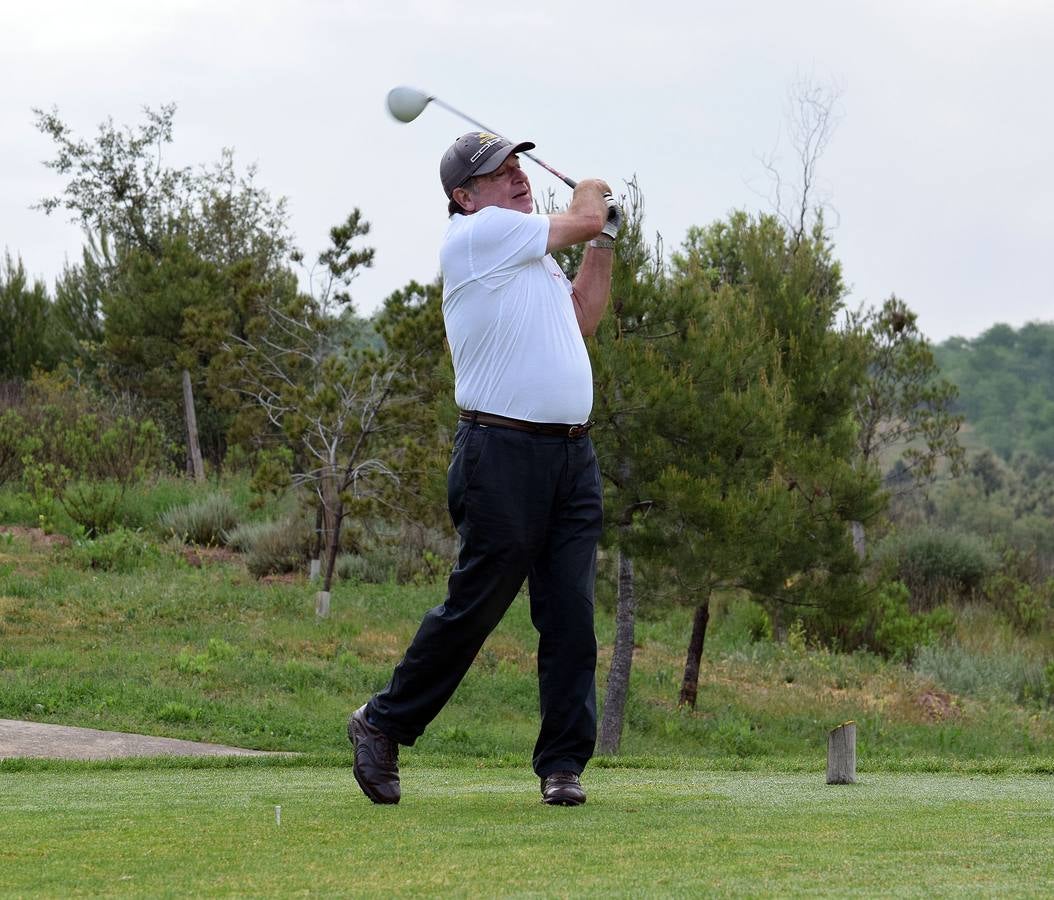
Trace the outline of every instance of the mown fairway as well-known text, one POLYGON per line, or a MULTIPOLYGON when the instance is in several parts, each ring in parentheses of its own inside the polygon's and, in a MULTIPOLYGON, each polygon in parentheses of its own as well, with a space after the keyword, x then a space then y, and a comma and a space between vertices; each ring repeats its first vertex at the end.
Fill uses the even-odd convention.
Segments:
POLYGON ((694 770, 589 770, 589 804, 578 809, 548 808, 538 803, 536 780, 524 770, 416 767, 404 765, 405 799, 400 807, 374 807, 359 794, 349 768, 240 767, 236 769, 108 771, 88 768, 3 774, 0 806, 0 892, 6 895, 128 894, 141 896, 339 894, 441 896, 644 896, 824 894, 829 895, 1043 895, 1054 891, 1054 785, 1049 776, 1010 775, 866 774, 857 786, 827 787, 821 774, 718 773, 694 770))

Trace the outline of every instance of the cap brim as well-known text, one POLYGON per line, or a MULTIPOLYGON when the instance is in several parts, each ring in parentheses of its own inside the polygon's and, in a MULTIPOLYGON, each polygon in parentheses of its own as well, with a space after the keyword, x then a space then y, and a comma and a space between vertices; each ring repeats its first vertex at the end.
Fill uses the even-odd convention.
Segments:
POLYGON ((488 174, 498 169, 510 155, 524 151, 534 149, 536 145, 532 142, 522 142, 513 146, 500 150, 487 159, 485 163, 473 173, 473 176, 488 174))

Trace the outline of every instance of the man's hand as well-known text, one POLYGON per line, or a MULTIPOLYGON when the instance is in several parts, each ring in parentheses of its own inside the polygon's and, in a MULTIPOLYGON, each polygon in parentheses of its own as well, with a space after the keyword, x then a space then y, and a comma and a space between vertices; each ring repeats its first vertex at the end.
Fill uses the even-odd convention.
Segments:
POLYGON ((610 190, 603 195, 607 206, 607 219, 601 233, 613 239, 616 238, 623 220, 623 213, 621 208, 610 192, 610 190))
POLYGON ((574 190, 568 210, 571 213, 597 214, 601 222, 606 222, 608 214, 608 205, 607 200, 611 195, 611 190, 607 183, 600 179, 586 179, 579 182, 574 190))
POLYGON ((587 241, 598 236, 604 229, 610 213, 605 195, 610 195, 610 189, 606 182, 599 179, 587 179, 579 182, 574 190, 569 208, 566 212, 550 216, 550 228, 547 252, 552 251, 587 241))

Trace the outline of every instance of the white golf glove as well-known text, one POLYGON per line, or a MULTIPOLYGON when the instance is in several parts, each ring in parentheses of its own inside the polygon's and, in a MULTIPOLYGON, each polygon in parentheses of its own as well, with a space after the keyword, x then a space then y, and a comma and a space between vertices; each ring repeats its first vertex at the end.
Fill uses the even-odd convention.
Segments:
POLYGON ((612 239, 616 238, 623 219, 623 213, 618 203, 610 193, 606 192, 604 196, 608 209, 607 221, 601 233, 612 239))

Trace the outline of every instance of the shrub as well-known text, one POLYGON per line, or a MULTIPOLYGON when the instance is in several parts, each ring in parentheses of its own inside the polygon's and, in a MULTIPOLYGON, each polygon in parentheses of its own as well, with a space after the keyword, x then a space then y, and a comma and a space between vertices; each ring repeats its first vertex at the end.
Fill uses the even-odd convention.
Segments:
POLYGON ((304 570, 312 548, 313 531, 304 520, 279 520, 265 524, 252 532, 252 542, 246 553, 246 565, 251 574, 258 578, 268 575, 300 571, 304 570))
POLYGON ((343 554, 338 557, 335 566, 335 574, 337 578, 357 583, 374 584, 384 584, 395 580, 396 562, 394 553, 377 550, 367 555, 351 554, 343 554))
POLYGON ((89 535, 101 535, 114 529, 122 518, 124 487, 111 480, 94 481, 78 480, 67 483, 63 491, 61 501, 63 508, 71 520, 82 528, 89 535))
POLYGON ((215 493, 195 502, 186 505, 175 507, 161 514, 159 522, 163 532, 189 544, 212 546, 223 544, 225 534, 231 532, 238 524, 239 511, 229 496, 223 493, 215 493))
POLYGON ((26 424, 22 416, 15 409, 7 409, 0 412, 0 486, 21 476, 23 457, 35 449, 32 439, 28 434, 26 424))
POLYGON ((74 564, 86 569, 93 569, 118 572, 129 572, 157 561, 160 557, 160 551, 142 532, 119 528, 113 531, 93 539, 83 538, 76 541, 71 546, 69 552, 74 564))
POLYGON ((133 408, 127 398, 116 400, 99 395, 62 373, 36 374, 26 389, 25 401, 20 411, 24 429, 22 480, 42 508, 58 502, 68 517, 91 535, 111 527, 117 522, 121 494, 131 485, 162 469, 165 449, 164 437, 156 424, 133 408))
POLYGON ((916 654, 918 648, 932 644, 952 634, 955 623, 954 615, 948 608, 939 608, 928 613, 914 614, 909 610, 909 593, 907 587, 898 581, 879 585, 876 592, 874 605, 868 614, 865 641, 873 651, 895 661, 910 661, 916 654))
POLYGON ((995 570, 997 561, 993 552, 984 540, 975 535, 924 526, 915 530, 892 534, 876 548, 876 559, 885 570, 909 589, 912 608, 916 611, 930 609, 949 600, 966 601, 979 591, 985 578, 995 570))
POLYGON ((0 487, 0 523, 33 527, 39 526, 41 513, 46 509, 49 514, 52 507, 44 507, 28 492, 16 489, 11 486, 0 487))
POLYGON ((395 523, 374 524, 372 531, 355 542, 355 549, 364 562, 360 564, 347 564, 360 566, 361 580, 373 583, 383 583, 394 579, 398 583, 429 584, 448 572, 456 551, 455 543, 448 532, 408 522, 395 523))
POLYGON ((711 617, 706 637, 706 647, 708 651, 730 652, 760 641, 770 641, 774 638, 771 617, 760 604, 746 596, 738 594, 724 595, 716 593, 711 601, 711 617))
POLYGON ((1024 553, 1013 548, 1006 548, 1003 552, 998 571, 987 577, 983 587, 985 597, 1015 628, 1024 633, 1036 633, 1046 630, 1054 611, 1054 578, 1044 577, 1044 568, 1039 564, 1036 553, 1024 553))
POLYGON ((273 521, 260 521, 243 523, 222 534, 222 541, 229 548, 238 552, 249 553, 263 535, 272 530, 279 524, 273 521))
POLYGON ((998 653, 986 654, 968 649, 956 643, 949 644, 925 646, 919 649, 913 667, 919 674, 933 678, 950 691, 985 699, 1010 699, 1019 703, 1046 699, 1050 696, 1043 662, 1032 659, 1018 650, 1004 650, 998 653))

